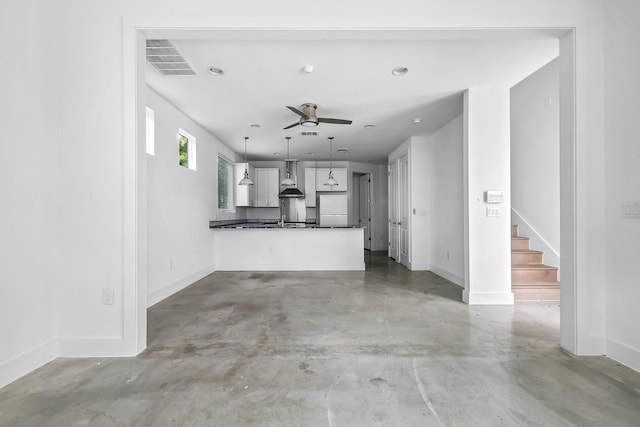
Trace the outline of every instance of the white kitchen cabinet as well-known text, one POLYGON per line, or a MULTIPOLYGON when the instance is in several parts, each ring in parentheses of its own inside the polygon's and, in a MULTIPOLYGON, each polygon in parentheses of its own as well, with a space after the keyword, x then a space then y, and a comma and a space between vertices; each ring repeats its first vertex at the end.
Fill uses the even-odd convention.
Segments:
POLYGON ((236 189, 236 206, 243 207, 253 206, 255 202, 255 171, 253 166, 247 163, 236 163, 235 169, 236 181, 235 179, 236 189), (254 181, 254 185, 237 185, 244 177, 245 168, 247 169, 250 179, 254 181))
POLYGON ((328 179, 330 168, 316 168, 316 183, 315 187, 316 191, 321 191, 325 192, 329 191, 336 192, 345 192, 348 190, 347 173, 347 168, 332 168, 333 172, 334 179, 338 182, 338 185, 332 186, 325 186, 324 184, 328 179))
POLYGON ((305 168, 305 203, 306 207, 316 207, 316 168, 305 168))
POLYGON ((254 181, 255 185, 255 207, 279 207, 279 200, 278 196, 280 187, 279 170, 278 168, 255 168, 255 177, 254 181))

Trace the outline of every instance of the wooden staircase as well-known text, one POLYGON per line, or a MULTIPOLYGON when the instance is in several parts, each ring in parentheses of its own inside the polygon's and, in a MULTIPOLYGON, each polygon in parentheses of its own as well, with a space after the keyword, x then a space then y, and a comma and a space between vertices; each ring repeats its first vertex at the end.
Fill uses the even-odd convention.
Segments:
POLYGON ((560 285, 557 279, 557 274, 558 268, 549 266, 543 264, 543 252, 531 250, 529 248, 529 238, 518 236, 518 225, 512 225, 511 237, 512 241, 512 290, 516 301, 560 301, 560 285))

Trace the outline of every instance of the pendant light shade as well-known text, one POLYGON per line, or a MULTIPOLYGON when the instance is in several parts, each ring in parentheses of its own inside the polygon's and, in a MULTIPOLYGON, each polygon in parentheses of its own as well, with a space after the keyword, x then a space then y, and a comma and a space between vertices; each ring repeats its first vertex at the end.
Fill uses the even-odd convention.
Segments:
POLYGON ((245 167, 244 176, 237 185, 253 185, 254 183, 250 178, 249 176, 247 166, 248 168, 247 157, 247 143, 248 137, 244 137, 245 143, 245 167))
POLYGON ((330 167, 328 179, 323 183, 324 186, 333 187, 338 185, 339 184, 335 179, 333 175, 332 164, 332 142, 334 137, 329 137, 330 145, 330 167))
POLYGON ((290 155, 289 157, 290 151, 290 141, 291 137, 286 137, 287 141, 287 157, 285 160, 287 161, 286 166, 287 167, 286 174, 286 178, 281 181, 280 185, 286 187, 292 187, 296 185, 290 175, 289 164, 288 159, 289 161, 290 155))

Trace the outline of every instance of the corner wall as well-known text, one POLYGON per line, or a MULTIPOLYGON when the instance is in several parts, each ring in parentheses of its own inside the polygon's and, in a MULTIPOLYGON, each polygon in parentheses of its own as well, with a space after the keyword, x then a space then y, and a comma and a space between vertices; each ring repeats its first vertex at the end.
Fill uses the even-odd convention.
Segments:
POLYGON ((606 2, 605 61, 605 109, 606 113, 605 128, 606 197, 604 201, 606 220, 606 355, 640 371, 640 334, 637 329, 640 322, 640 283, 638 279, 640 275, 640 218, 623 218, 623 203, 640 203, 640 144, 638 140, 638 125, 640 89, 640 52, 637 47, 637 42, 640 38, 640 28, 636 22, 640 12, 640 4, 636 1, 613 0, 606 2))
POLYGON ((195 122, 148 87, 147 94, 147 104, 155 113, 155 155, 147 155, 147 231, 148 263, 147 276, 148 306, 156 303, 214 271, 214 255, 213 234, 208 227, 208 222, 219 217, 234 217, 235 213, 217 213, 217 161, 219 152, 232 161, 236 158, 234 153, 195 122), (178 164, 177 132, 180 128, 196 137, 196 170, 191 170, 178 164))
POLYGON ((511 221, 520 226, 521 235, 531 238, 531 249, 544 251, 544 263, 560 268, 560 172, 559 93, 559 60, 555 59, 516 85, 511 88, 511 206, 519 221, 511 221))

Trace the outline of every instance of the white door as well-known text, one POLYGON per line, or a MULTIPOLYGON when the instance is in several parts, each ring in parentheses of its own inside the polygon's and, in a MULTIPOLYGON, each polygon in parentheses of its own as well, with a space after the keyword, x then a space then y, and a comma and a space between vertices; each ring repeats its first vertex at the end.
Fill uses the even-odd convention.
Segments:
POLYGON ((371 211, 370 207, 371 203, 370 180, 370 175, 366 174, 359 177, 359 224, 367 228, 364 229, 364 248, 371 251, 371 211))
POLYGON ((399 262, 398 243, 398 187, 397 162, 395 161, 389 164, 388 177, 389 207, 389 243, 388 256, 399 262))
POLYGON ((405 153, 398 161, 398 165, 399 169, 398 174, 398 214, 397 212, 398 223, 399 243, 398 241, 399 251, 399 257, 398 261, 409 268, 409 187, 408 164, 408 157, 405 153))

